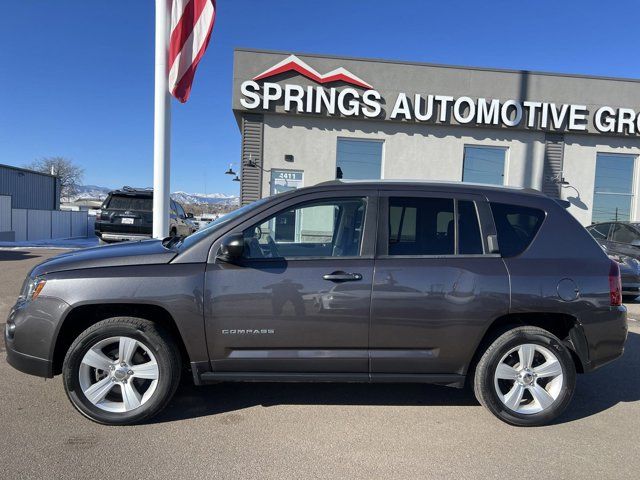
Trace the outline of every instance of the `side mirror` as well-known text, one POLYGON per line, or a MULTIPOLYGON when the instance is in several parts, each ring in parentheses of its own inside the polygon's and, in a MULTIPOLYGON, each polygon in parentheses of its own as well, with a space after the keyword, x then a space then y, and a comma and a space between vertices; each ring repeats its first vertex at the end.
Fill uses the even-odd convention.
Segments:
POLYGON ((217 258, 223 261, 231 263, 242 257, 244 250, 244 246, 245 244, 243 235, 240 232, 235 234, 231 234, 224 237, 217 255, 217 258))
POLYGON ((186 214, 187 218, 191 219, 195 218, 194 217, 193 213, 190 212, 186 214))

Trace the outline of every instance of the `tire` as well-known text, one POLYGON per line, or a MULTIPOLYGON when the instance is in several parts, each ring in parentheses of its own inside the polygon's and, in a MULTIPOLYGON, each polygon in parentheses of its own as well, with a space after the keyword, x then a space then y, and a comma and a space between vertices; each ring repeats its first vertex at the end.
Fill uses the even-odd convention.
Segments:
POLYGON ((172 338, 156 324, 144 319, 132 317, 114 317, 96 323, 78 336, 67 351, 62 370, 65 390, 70 401, 79 412, 95 422, 107 425, 123 425, 141 422, 150 418, 163 409, 174 395, 180 380, 181 370, 181 356, 172 338), (120 364, 121 355, 126 360, 120 364))
POLYGON ((565 345, 556 337, 546 330, 535 327, 524 326, 512 329, 499 336, 484 352, 476 367, 474 377, 474 390, 477 400, 503 422, 517 426, 540 426, 550 423, 564 411, 573 397, 576 381, 576 368, 570 353, 565 345), (521 368, 528 363, 530 368, 521 368))

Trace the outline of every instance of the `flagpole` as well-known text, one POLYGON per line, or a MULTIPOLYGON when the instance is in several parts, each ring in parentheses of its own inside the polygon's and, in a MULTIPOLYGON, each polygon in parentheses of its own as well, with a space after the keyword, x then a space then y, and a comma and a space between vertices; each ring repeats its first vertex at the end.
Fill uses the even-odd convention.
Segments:
POLYGON ((168 87, 168 70, 167 65, 168 59, 170 0, 156 0, 155 29, 155 85, 154 108, 154 159, 153 238, 163 238, 169 235, 170 153, 171 99, 168 87))

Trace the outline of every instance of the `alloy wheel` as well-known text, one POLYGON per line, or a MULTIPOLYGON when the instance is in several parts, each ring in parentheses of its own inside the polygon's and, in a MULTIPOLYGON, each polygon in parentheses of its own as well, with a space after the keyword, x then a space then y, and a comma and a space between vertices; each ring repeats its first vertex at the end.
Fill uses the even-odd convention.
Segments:
POLYGON ((560 395, 564 381, 563 369, 559 359, 552 351, 541 345, 528 343, 516 346, 507 352, 498 363, 494 373, 494 386, 499 399, 509 409, 520 414, 535 414, 546 410, 551 407, 560 395))
POLYGON ((116 336, 101 340, 89 348, 82 358, 78 372, 79 383, 85 398, 98 408, 107 412, 120 413, 129 412, 138 408, 151 399, 157 387, 159 378, 159 370, 157 361, 150 348, 140 341, 126 336, 116 336))

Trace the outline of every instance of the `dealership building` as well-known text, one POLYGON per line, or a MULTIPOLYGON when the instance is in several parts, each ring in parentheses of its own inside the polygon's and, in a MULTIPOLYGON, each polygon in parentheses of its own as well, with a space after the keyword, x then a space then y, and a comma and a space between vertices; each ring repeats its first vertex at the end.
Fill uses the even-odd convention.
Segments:
POLYGON ((606 220, 640 220, 638 157, 640 153, 640 80, 469 67, 240 49, 235 50, 232 106, 242 135, 241 200, 244 204, 273 193, 336 179, 404 179, 472 182, 533 188, 571 203, 570 210, 583 225, 606 220))

